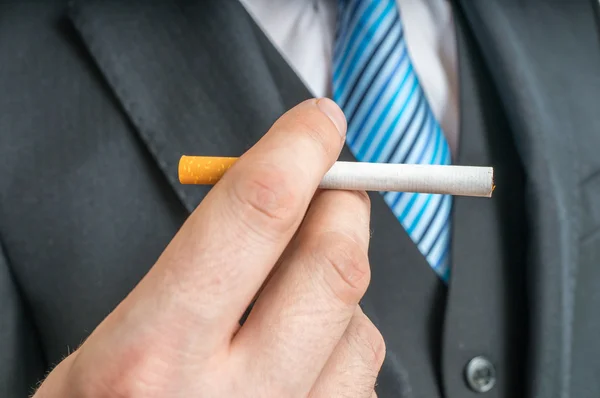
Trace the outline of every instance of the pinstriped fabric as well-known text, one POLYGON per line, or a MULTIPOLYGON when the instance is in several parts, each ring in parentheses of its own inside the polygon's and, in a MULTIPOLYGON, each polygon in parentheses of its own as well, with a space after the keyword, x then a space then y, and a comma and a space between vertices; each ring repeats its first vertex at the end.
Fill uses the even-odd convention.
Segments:
MULTIPOLYGON (((424 164, 450 164, 451 156, 448 145, 440 126, 433 114, 412 65, 406 44, 400 16, 395 0, 339 0, 338 26, 333 56, 333 98, 344 111, 348 121, 347 143, 350 149, 359 161, 424 164)), ((443 280, 447 281, 450 273, 449 259, 451 195, 438 195, 388 192, 383 194, 385 200, 432 267, 443 280)))

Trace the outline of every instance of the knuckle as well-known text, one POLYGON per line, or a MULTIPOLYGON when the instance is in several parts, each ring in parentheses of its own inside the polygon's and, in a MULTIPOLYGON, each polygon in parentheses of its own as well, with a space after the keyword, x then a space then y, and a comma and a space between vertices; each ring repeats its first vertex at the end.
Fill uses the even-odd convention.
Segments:
POLYGON ((384 339, 381 333, 373 323, 366 317, 366 316, 363 315, 354 317, 350 327, 348 335, 351 345, 354 346, 362 362, 369 368, 377 372, 384 361, 386 349, 384 339))
POLYGON ((292 227, 295 221, 293 215, 299 208, 301 201, 299 195, 294 191, 293 186, 282 170, 271 165, 254 166, 243 178, 232 181, 231 192, 236 210, 235 216, 256 232, 281 234, 285 232, 292 227))
POLYGON ((345 305, 349 305, 356 304, 364 294, 368 286, 370 278, 370 269, 367 254, 356 241, 343 233, 335 232, 328 232, 320 236, 317 240, 317 246, 313 253, 317 258, 316 262, 322 264, 324 268, 322 273, 324 282, 331 293, 345 305))

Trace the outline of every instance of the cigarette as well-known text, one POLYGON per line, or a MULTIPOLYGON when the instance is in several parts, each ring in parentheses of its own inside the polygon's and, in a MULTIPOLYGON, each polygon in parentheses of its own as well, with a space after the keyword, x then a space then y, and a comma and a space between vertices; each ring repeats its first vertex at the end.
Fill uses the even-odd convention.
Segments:
MULTIPOLYGON (((462 196, 491 197, 494 187, 493 167, 444 165, 394 164, 337 161, 326 173, 318 186, 325 189, 377 191, 389 191, 455 195, 462 196)), ((182 156, 179 163, 178 173, 180 183, 198 185, 212 185, 217 183, 227 171, 239 158, 232 157, 182 156)))

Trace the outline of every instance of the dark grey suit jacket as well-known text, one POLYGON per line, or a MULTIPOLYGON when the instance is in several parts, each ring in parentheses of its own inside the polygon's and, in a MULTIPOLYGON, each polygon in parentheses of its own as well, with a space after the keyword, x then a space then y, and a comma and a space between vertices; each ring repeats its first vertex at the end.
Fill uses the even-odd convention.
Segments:
MULTIPOLYGON (((183 1, 75 1, 69 8, 65 1, 14 0, 0 2, 0 397, 24 397, 69 350, 75 349, 146 273, 191 210, 201 201, 208 188, 181 186, 176 179, 177 160, 181 154, 239 155, 257 141, 279 115, 310 94, 238 3, 232 0, 183 1)), ((492 164, 497 170, 498 186, 493 199, 456 198, 453 217, 453 278, 448 288, 439 281, 377 193, 373 195, 371 260, 373 279, 362 305, 386 338, 388 353, 376 388, 380 397, 475 397, 464 382, 464 365, 475 355, 486 355, 497 367, 497 383, 487 397, 600 397, 600 69, 600 53, 597 0, 455 0, 460 69, 461 148, 457 164, 492 164)))

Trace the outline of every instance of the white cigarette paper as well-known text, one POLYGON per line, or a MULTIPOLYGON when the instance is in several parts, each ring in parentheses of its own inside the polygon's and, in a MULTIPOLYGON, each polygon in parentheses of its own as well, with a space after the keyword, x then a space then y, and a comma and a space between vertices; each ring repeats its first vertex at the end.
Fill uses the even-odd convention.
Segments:
POLYGON ((349 162, 337 161, 325 175, 318 187, 326 189, 354 190, 377 191, 393 191, 485 197, 491 197, 494 186, 493 167, 442 165, 393 164, 379 163, 349 162))

